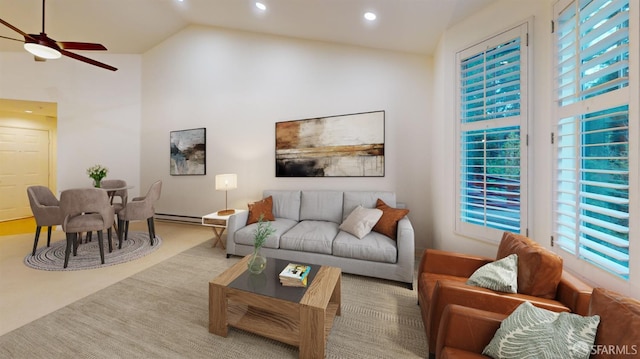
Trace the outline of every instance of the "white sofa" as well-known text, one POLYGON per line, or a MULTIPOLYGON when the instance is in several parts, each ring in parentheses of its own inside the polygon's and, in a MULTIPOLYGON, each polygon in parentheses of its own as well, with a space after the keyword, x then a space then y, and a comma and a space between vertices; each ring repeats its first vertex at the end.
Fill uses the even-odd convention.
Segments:
MULTIPOLYGON (((343 272, 391 280, 406 283, 409 288, 413 288, 415 254, 414 231, 410 221, 406 216, 398 222, 397 239, 394 240, 378 232, 372 231, 361 239, 339 229, 340 225, 359 204, 365 208, 375 208, 377 199, 382 199, 389 207, 397 207, 395 192, 379 191, 265 190, 262 198, 272 196, 275 221, 271 222, 276 232, 267 239, 261 251, 264 256, 304 263, 335 266, 341 268, 343 272)), ((243 256, 253 252, 253 233, 257 224, 246 225, 249 212, 242 212, 230 217, 227 228, 227 257, 234 255, 243 256)))

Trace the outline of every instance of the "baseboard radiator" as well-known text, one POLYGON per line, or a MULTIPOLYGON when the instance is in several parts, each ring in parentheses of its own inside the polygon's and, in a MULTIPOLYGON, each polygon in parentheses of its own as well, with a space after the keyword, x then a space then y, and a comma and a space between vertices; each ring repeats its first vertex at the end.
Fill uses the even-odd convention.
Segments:
POLYGON ((190 216, 173 214, 161 213, 156 213, 154 217, 157 220, 162 221, 166 221, 184 223, 197 224, 201 224, 201 217, 190 216))

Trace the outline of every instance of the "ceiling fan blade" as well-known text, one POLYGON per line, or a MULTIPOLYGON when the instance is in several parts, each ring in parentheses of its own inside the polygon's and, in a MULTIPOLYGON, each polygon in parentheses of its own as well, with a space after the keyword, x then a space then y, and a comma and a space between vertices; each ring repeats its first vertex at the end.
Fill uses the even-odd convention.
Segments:
POLYGON ((57 41, 58 45, 63 49, 68 50, 107 50, 107 48, 101 44, 95 43, 75 42, 57 41))
POLYGON ((26 38, 28 38, 34 41, 34 42, 38 40, 35 39, 30 35, 24 32, 16 27, 1 19, 0 18, 0 23, 4 24, 4 25, 18 33, 26 38))
POLYGON ((3 36, 0 35, 0 38, 11 40, 17 41, 23 43, 24 43, 24 40, 17 39, 9 37, 3 36))
POLYGON ((106 69, 113 71, 117 71, 117 68, 86 57, 73 53, 63 49, 59 51, 64 55, 75 59, 81 61, 106 69))
POLYGON ((37 56, 34 55, 34 60, 38 62, 46 62, 46 59, 41 57, 37 56))

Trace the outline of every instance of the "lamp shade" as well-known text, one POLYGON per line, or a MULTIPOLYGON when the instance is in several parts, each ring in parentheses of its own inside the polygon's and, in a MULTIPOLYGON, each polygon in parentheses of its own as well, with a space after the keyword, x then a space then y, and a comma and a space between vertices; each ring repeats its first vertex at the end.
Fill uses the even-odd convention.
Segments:
POLYGON ((48 59, 57 59, 61 57, 61 53, 56 49, 41 44, 28 42, 24 44, 24 48, 29 52, 34 55, 41 58, 48 59))
POLYGON ((223 191, 237 189, 237 174, 221 174, 215 176, 215 189, 223 191))

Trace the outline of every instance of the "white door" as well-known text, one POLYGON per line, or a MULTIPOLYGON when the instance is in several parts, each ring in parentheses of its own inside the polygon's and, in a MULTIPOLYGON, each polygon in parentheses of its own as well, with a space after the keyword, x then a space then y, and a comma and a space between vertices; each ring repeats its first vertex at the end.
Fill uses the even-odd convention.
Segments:
POLYGON ((32 216, 26 191, 27 186, 38 185, 49 186, 49 131, 45 130, 4 127, 0 127, 0 221, 23 218, 32 216))

